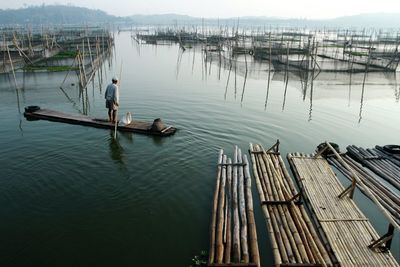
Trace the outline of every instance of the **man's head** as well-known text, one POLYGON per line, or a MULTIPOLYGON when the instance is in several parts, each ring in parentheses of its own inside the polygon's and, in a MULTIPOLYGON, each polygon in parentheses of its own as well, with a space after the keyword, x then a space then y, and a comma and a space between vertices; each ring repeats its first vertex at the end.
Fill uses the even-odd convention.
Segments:
POLYGON ((118 79, 115 75, 112 79, 112 83, 116 84, 118 81, 118 79))

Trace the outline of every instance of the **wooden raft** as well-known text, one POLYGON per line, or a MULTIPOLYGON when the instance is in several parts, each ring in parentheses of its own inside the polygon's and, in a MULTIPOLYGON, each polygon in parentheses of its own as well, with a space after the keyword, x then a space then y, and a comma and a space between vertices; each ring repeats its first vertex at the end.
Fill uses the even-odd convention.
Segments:
POLYGON ((347 195, 337 197, 346 190, 341 184, 325 159, 321 157, 317 157, 298 153, 289 153, 288 156, 289 163, 303 193, 303 195, 311 211, 312 218, 317 226, 324 241, 330 248, 334 254, 340 266, 398 266, 398 264, 389 251, 384 253, 377 250, 370 249, 368 246, 374 241, 379 239, 379 236, 369 221, 359 209, 351 198, 347 195))
POLYGON ((331 259, 308 215, 303 205, 299 201, 300 194, 297 192, 284 164, 279 152, 279 141, 272 147, 266 151, 259 145, 254 145, 250 144, 250 150, 253 168, 254 173, 263 211, 266 221, 273 251, 275 266, 332 266, 333 264, 331 259))
POLYGON ((260 267, 260 261, 253 207, 253 202, 251 190, 251 180, 247 156, 241 153, 241 150, 235 147, 233 160, 224 155, 221 149, 218 160, 218 168, 214 195, 212 215, 210 227, 210 244, 208 266, 235 266, 260 267))
MULTIPOLYGON (((31 112, 25 112, 24 115, 27 119, 32 120, 36 120, 38 119, 65 123, 82 125, 100 128, 110 129, 114 129, 115 124, 104 119, 98 119, 83 115, 73 115, 51 110, 47 109, 41 109, 31 112)), ((172 127, 166 127, 160 131, 152 130, 152 123, 143 121, 134 120, 130 124, 122 126, 123 125, 118 125, 117 129, 120 131, 140 133, 143 134, 163 136, 168 136, 173 134, 176 132, 176 128, 172 127)))

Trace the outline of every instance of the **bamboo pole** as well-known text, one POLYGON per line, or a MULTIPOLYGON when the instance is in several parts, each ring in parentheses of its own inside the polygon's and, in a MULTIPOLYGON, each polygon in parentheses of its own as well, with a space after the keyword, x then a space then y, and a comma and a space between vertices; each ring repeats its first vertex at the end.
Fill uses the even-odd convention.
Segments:
MULTIPOLYGON (((12 71, 15 84, 16 91, 17 89, 18 91, 18 86, 17 82, 14 68, 13 63, 9 50, 8 44, 6 44, 7 53, 9 58, 11 69, 12 71)), ((5 41, 5 36, 4 39, 5 41)))
POLYGON ((76 55, 73 61, 73 62, 68 70, 67 74, 66 75, 63 80, 63 81, 60 86, 61 89, 66 80, 68 75, 69 75, 70 72, 73 67, 74 66, 77 59, 77 57, 76 55))
POLYGON ((219 190, 220 190, 218 200, 217 220, 216 231, 216 263, 220 265, 223 261, 224 251, 223 237, 224 217, 225 197, 226 173, 227 167, 223 165, 227 163, 227 159, 226 155, 223 155, 222 164, 223 164, 221 174, 221 182, 219 190))
MULTIPOLYGON (((245 191, 244 186, 245 186, 243 166, 239 166, 238 169, 238 189, 239 205, 240 223, 241 227, 240 228, 241 254, 241 262, 248 263, 249 263, 249 257, 247 237, 247 230, 248 232, 247 225, 246 205, 245 200, 245 191)), ((237 160, 240 165, 242 162, 242 154, 240 149, 238 149, 238 151, 237 160)))
POLYGON ((277 243, 280 248, 280 252, 284 257, 287 252, 287 263, 321 264, 323 267, 331 264, 330 258, 316 233, 313 229, 313 227, 302 207, 297 206, 290 200, 297 194, 285 168, 275 144, 268 152, 262 147, 258 148, 259 153, 255 156, 256 164, 260 166, 255 172, 260 174, 265 177, 268 181, 265 188, 268 196, 268 200, 273 201, 289 201, 287 205, 278 204, 268 208, 271 212, 274 234, 279 238, 277 243), (293 256, 291 256, 290 251, 292 251, 293 256))
MULTIPOLYGON (((273 226, 269 211, 266 205, 262 205, 261 207, 263 211, 264 217, 266 221, 267 225, 267 230, 269 234, 270 240, 271 240, 272 254, 274 258, 275 266, 280 266, 281 262, 282 264, 282 259, 279 251, 278 244, 277 240, 273 231, 273 226)), ((252 164, 253 171, 255 178, 256 186, 259 193, 260 199, 261 203, 262 202, 266 201, 265 192, 261 183, 261 178, 259 175, 259 168, 257 163, 257 159, 254 153, 256 148, 254 147, 252 143, 250 143, 250 153, 252 164)))
POLYGON ((378 207, 384 215, 393 226, 399 230, 400 230, 400 226, 380 203, 376 198, 374 194, 371 193, 369 189, 365 186, 363 182, 354 172, 350 167, 341 157, 331 145, 329 142, 325 142, 326 144, 335 155, 338 159, 352 174, 352 175, 356 182, 360 184, 360 186, 364 188, 365 192, 365 193, 378 207))
POLYGON ((249 167, 249 163, 246 155, 244 153, 243 158, 243 163, 245 164, 244 168, 244 172, 246 191, 246 203, 249 231, 249 244, 250 258, 250 262, 256 263, 258 267, 260 266, 260 259, 257 238, 256 225, 254 215, 253 206, 253 202, 251 188, 251 179, 249 167))
POLYGON ((232 165, 232 160, 229 158, 227 162, 228 163, 227 170, 227 179, 226 183, 227 187, 226 201, 227 213, 225 221, 226 221, 226 228, 225 226, 226 232, 225 249, 224 252, 224 261, 227 265, 231 263, 231 258, 232 236, 232 229, 231 225, 232 217, 232 168, 231 163, 232 165))
POLYGON ((235 164, 233 167, 233 171, 232 194, 233 216, 233 234, 232 247, 233 259, 231 259, 235 262, 240 262, 241 257, 240 236, 240 223, 239 219, 238 196, 238 176, 237 165, 235 165, 239 162, 237 161, 238 149, 236 145, 235 147, 233 163, 235 164))
MULTIPOLYGON (((119 106, 115 111, 115 117, 114 134, 114 138, 115 140, 117 136, 117 132, 118 118, 118 114, 119 106)), ((122 75, 122 59, 121 62, 119 78, 119 82, 118 80, 119 87, 120 87, 122 75)), ((120 104, 119 102, 118 105, 120 104)))
POLYGON ((213 206, 211 223, 210 228, 210 240, 209 259, 209 263, 212 263, 211 264, 215 262, 215 238, 216 228, 217 214, 218 202, 220 187, 220 183, 222 172, 222 168, 223 150, 221 149, 219 153, 218 160, 217 176, 216 181, 215 190, 213 200, 213 206))
POLYGON ((268 68, 268 76, 267 91, 265 103, 265 108, 267 108, 268 99, 269 95, 270 83, 271 67, 272 55, 271 32, 269 32, 269 51, 268 68))
MULTIPOLYGON (((276 206, 268 206, 267 210, 271 219, 272 229, 273 229, 272 234, 275 238, 277 246, 280 256, 280 262, 275 261, 275 265, 278 266, 282 263, 289 263, 292 258, 292 253, 291 249, 286 247, 287 242, 287 238, 278 216, 276 206)), ((260 176, 263 177, 266 188, 265 194, 266 196, 266 200, 272 201, 275 200, 272 193, 271 185, 269 181, 267 181, 269 176, 266 168, 262 158, 259 154, 255 157, 259 160, 257 162, 260 172, 264 175, 260 176)), ((257 151, 260 151, 260 147, 256 146, 257 151)))

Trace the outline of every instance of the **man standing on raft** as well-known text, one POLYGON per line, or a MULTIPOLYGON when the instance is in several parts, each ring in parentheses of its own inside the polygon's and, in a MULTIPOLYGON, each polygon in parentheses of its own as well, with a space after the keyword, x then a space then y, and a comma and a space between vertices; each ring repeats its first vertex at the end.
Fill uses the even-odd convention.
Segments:
POLYGON ((119 89, 117 83, 118 83, 118 79, 117 77, 113 77, 112 79, 112 83, 107 86, 105 93, 106 104, 106 108, 108 108, 108 113, 109 121, 113 123, 117 122, 116 121, 116 114, 119 104, 119 89))

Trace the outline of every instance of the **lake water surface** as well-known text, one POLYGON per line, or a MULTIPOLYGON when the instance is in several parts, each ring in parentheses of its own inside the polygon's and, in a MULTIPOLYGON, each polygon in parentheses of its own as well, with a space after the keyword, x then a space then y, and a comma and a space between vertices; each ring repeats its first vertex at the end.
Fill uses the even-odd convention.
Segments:
MULTIPOLYGON (((66 73, 16 73, 20 89, 16 91, 11 75, 0 75, 0 161, 2 169, 0 176, 0 266, 188 266, 192 257, 208 249, 208 233, 215 180, 218 151, 222 147, 231 155, 235 144, 246 151, 250 142, 271 146, 279 138, 283 157, 288 152, 312 153, 317 145, 326 140, 338 143, 344 151, 349 143, 364 147, 400 143, 400 83, 394 74, 370 73, 362 90, 364 74, 347 74, 321 73, 305 93, 303 82, 297 74, 291 73, 286 87, 284 73, 272 73, 267 103, 267 72, 265 64, 252 64, 243 90, 244 77, 243 68, 231 72, 217 61, 204 65, 200 47, 188 49, 182 54, 176 45, 166 46, 138 45, 131 40, 129 32, 116 35, 116 46, 112 63, 104 63, 105 79, 101 87, 97 81, 87 89, 87 104, 83 105, 80 96, 75 74, 68 78, 63 91, 59 89, 66 73), (25 106, 34 105, 74 114, 85 112, 94 117, 106 117, 103 93, 106 85, 113 75, 121 76, 120 114, 132 111, 134 118, 150 120, 161 117, 166 124, 172 124, 180 130, 172 137, 160 138, 137 134, 119 133, 116 142, 108 130, 44 121, 26 121, 22 113, 25 106)), ((257 191, 253 181, 253 194, 262 266, 271 266, 273 262, 265 222, 261 213, 257 191)), ((387 222, 370 201, 357 192, 354 198, 381 235, 387 228, 387 222)), ((396 258, 400 258, 398 233, 391 249, 396 258)))

